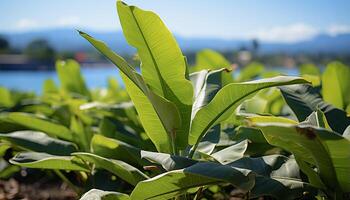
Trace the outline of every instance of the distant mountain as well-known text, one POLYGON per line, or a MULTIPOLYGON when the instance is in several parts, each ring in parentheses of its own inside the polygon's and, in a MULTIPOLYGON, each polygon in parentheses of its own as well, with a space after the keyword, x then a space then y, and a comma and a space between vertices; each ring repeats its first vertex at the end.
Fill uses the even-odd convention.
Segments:
MULTIPOLYGON (((275 43, 260 41, 260 49, 261 53, 274 53, 278 52, 291 53, 297 53, 301 52, 306 53, 325 53, 348 54, 350 53, 350 34, 342 34, 334 36, 323 34, 315 37, 307 41, 292 43, 275 43)), ((37 31, 18 33, 6 33, 0 34, 6 37, 9 41, 12 47, 20 49, 25 48, 33 39, 46 39, 57 51, 88 51, 93 49, 89 43, 79 36, 76 30, 72 29, 51 29, 49 30, 37 31)), ((250 40, 229 40, 214 38, 195 38, 183 37, 176 35, 176 38, 183 51, 196 51, 205 48, 209 48, 220 51, 237 49, 243 47, 248 47, 252 44, 250 40)), ((103 32, 85 31, 92 36, 105 42, 114 50, 121 54, 134 52, 134 49, 128 45, 121 31, 111 32, 103 32)))

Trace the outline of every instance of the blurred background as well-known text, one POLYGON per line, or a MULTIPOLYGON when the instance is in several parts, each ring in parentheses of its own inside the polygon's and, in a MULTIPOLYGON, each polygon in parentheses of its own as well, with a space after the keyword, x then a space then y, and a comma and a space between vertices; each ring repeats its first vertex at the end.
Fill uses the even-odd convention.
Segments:
MULTIPOLYGON (((285 72, 290 75, 298 74, 298 66, 305 64, 314 64, 322 70, 329 61, 337 60, 350 65, 350 1, 344 0, 310 0, 306 1, 252 0, 217 1, 201 0, 186 1, 182 0, 173 1, 165 0, 127 0, 126 3, 136 5, 141 8, 154 11, 161 17, 175 36, 190 65, 195 65, 196 52, 208 48, 219 52, 231 63, 240 68, 254 61, 262 63, 268 68, 285 72)), ((107 77, 113 76, 120 80, 117 70, 86 41, 80 37, 76 30, 81 30, 88 33, 97 39, 103 40, 114 50, 135 66, 139 66, 139 62, 133 48, 128 45, 123 36, 117 14, 115 0, 73 0, 48 1, 42 0, 0 0, 0 85, 11 89, 31 91, 40 93, 43 82, 49 78, 57 81, 55 70, 55 60, 72 58, 81 63, 83 76, 90 88, 103 87, 107 84, 107 77)))

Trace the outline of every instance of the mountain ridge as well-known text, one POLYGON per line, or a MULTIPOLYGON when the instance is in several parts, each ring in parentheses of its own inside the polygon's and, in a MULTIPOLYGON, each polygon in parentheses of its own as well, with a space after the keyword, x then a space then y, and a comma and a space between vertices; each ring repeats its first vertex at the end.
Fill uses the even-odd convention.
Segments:
MULTIPOLYGON (((340 34, 336 36, 332 36, 325 34, 320 34, 308 40, 292 43, 283 43, 259 41, 259 51, 264 54, 275 53, 322 53, 345 54, 350 54, 350 33, 345 34, 340 34)), ((33 39, 44 39, 48 41, 56 51, 90 51, 93 49, 90 44, 81 37, 75 29, 65 28, 59 28, 36 31, 32 31, 17 33, 0 33, 4 37, 10 42, 11 47, 18 49, 24 49, 33 39)), ((206 48, 221 51, 236 50, 243 47, 248 48, 251 46, 251 40, 246 39, 223 39, 211 37, 202 38, 190 37, 185 37, 175 34, 176 39, 184 52, 191 51, 197 51, 206 48)), ((134 48, 128 45, 121 31, 111 31, 107 32, 89 31, 85 31, 95 38, 103 41, 109 45, 114 50, 121 54, 129 54, 135 52, 134 48)))

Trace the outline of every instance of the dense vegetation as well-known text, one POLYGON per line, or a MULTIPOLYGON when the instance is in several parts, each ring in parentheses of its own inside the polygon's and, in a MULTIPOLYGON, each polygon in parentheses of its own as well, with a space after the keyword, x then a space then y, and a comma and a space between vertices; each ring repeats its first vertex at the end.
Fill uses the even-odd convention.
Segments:
POLYGON ((115 79, 110 79, 107 89, 89 90, 86 86, 78 64, 74 60, 57 61, 56 69, 60 82, 59 88, 51 79, 45 82, 41 96, 26 93, 12 92, 4 88, 0 88, 0 149, 1 163, 0 179, 7 179, 22 168, 38 168, 55 174, 87 199, 227 199, 231 196, 246 199, 260 197, 282 199, 348 199, 350 190, 350 89, 350 68, 338 62, 331 62, 322 74, 314 65, 301 66, 300 77, 281 76, 278 72, 264 70, 264 66, 257 63, 248 64, 234 79, 228 62, 222 55, 210 50, 198 52, 195 66, 189 67, 186 60, 172 35, 157 15, 117 1, 117 8, 124 34, 129 44, 136 48, 141 62, 141 74, 103 43, 82 32, 78 32, 118 68, 123 79, 125 88, 119 86, 115 79))

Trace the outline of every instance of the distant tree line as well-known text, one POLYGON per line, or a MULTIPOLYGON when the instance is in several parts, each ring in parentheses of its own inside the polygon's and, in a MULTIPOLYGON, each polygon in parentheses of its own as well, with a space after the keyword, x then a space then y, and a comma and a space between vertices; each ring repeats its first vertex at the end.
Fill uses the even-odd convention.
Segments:
MULTIPOLYGON (((285 66, 285 60, 292 60, 296 66, 305 63, 313 63, 317 65, 324 65, 333 60, 339 60, 346 64, 350 64, 350 55, 344 54, 344 55, 320 53, 316 54, 307 54, 301 53, 292 55, 283 53, 263 54, 259 52, 260 46, 259 40, 253 39, 249 45, 240 47, 236 49, 221 51, 219 52, 224 55, 226 59, 233 63, 241 64, 238 59, 239 53, 244 51, 249 52, 252 56, 252 60, 261 62, 268 66, 285 66)), ((0 36, 0 54, 12 54, 14 53, 26 55, 31 60, 42 62, 52 62, 57 59, 66 59, 73 58, 79 60, 79 57, 87 58, 92 62, 107 62, 105 58, 102 55, 95 51, 79 52, 72 52, 68 51, 60 52, 56 51, 49 43, 49 42, 43 39, 36 39, 29 43, 22 51, 12 48, 10 42, 4 37, 0 36), (84 53, 84 57, 80 55, 84 53)), ((184 52, 190 65, 195 64, 196 51, 191 51, 189 52, 184 52)), ((140 65, 137 55, 123 55, 128 61, 136 66, 140 65)))

